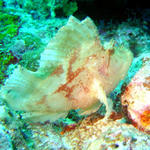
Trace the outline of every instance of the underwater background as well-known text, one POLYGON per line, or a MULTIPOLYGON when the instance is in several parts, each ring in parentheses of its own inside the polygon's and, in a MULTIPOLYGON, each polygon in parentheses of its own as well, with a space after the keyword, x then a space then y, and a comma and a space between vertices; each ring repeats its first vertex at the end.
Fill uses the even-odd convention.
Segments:
MULTIPOLYGON (((13 73, 20 65, 30 71, 35 72, 39 69, 41 55, 47 47, 49 43, 57 34, 57 32, 64 29, 71 15, 79 19, 75 24, 80 24, 79 20, 84 20, 88 15, 96 26, 99 35, 98 39, 104 48, 108 49, 111 59, 111 52, 113 53, 115 49, 123 47, 131 51, 133 56, 131 64, 126 74, 120 81, 113 91, 107 93, 107 97, 112 100, 113 111, 107 120, 102 120, 107 112, 106 106, 102 103, 97 111, 86 114, 81 114, 79 109, 73 109, 69 110, 65 118, 61 117, 55 121, 47 120, 34 122, 30 116, 30 121, 25 120, 31 115, 26 113, 26 111, 20 109, 14 109, 9 102, 4 97, 2 92, 0 92, 0 150, 116 150, 150 150, 150 74, 150 9, 147 1, 115 0, 49 0, 0 0, 0 89, 7 87, 7 81, 13 73), (114 41, 112 46, 107 47, 107 43, 114 41)), ((122 65, 112 78, 112 84, 122 69, 122 65)), ((19 103, 16 101, 13 102, 16 107, 20 106, 21 98, 19 103)), ((57 59, 57 56, 59 60, 59 54, 54 54, 57 59)), ((16 90, 14 84, 10 85, 16 90)), ((68 38, 67 43, 72 40, 68 38)), ((79 36, 78 41, 82 41, 79 36)), ((130 57, 125 59, 130 61, 130 57)), ((21 82, 24 83, 24 78, 21 82)), ((130 62, 125 62, 127 64, 130 62)))

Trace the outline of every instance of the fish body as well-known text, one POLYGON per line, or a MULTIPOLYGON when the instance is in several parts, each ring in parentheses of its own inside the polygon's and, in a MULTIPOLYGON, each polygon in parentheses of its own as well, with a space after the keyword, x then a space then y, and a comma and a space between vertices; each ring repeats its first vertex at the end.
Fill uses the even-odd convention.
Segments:
POLYGON ((74 109, 82 109, 83 112, 87 113, 91 113, 95 111, 99 108, 101 102, 105 104, 108 115, 112 110, 112 101, 106 97, 116 86, 121 79, 125 76, 132 60, 132 54, 129 50, 122 47, 114 48, 114 42, 110 41, 108 48, 104 48, 101 44, 99 39, 99 35, 96 27, 91 19, 87 17, 84 21, 80 21, 71 15, 67 24, 60 29, 53 39, 51 39, 47 47, 41 55, 40 64, 38 70, 35 72, 30 71, 20 66, 14 70, 13 74, 7 79, 1 90, 1 95, 13 109, 25 111, 28 115, 27 119, 34 121, 42 121, 49 120, 54 121, 59 118, 66 116, 69 110, 74 109))

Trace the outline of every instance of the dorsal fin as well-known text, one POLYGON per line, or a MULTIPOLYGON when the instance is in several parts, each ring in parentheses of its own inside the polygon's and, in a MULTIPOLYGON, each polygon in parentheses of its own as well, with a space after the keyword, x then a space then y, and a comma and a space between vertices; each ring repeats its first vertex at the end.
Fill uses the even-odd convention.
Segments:
POLYGON ((81 21, 72 16, 71 16, 68 21, 67 25, 63 26, 58 32, 55 36, 55 37, 51 39, 48 45, 44 51, 41 55, 40 64, 39 70, 45 70, 45 68, 48 68, 62 64, 66 62, 67 57, 70 57, 75 50, 82 50, 82 45, 85 45, 86 42, 87 47, 95 42, 95 39, 99 37, 96 26, 94 24, 92 20, 88 17, 85 20, 81 21))

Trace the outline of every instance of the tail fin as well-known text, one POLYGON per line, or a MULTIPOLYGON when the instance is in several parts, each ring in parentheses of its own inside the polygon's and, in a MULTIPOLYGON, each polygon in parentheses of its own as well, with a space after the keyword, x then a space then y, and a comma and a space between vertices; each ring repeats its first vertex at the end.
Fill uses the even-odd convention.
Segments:
POLYGON ((24 67, 18 66, 5 82, 5 86, 2 87, 1 92, 2 97, 12 106, 15 108, 17 107, 17 109, 20 108, 21 110, 25 102, 24 100, 29 96, 32 91, 33 94, 33 92, 36 88, 36 83, 38 83, 40 79, 35 75, 37 74, 33 72, 23 68, 24 67))

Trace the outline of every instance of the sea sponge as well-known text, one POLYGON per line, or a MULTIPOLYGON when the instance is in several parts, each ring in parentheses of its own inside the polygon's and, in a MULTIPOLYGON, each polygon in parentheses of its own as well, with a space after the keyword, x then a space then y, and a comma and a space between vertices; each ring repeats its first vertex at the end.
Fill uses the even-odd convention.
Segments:
POLYGON ((69 19, 67 24, 61 28, 55 36, 50 42, 42 54, 41 53, 40 65, 37 71, 35 72, 30 71, 20 66, 14 70, 13 74, 7 79, 1 90, 1 94, 11 107, 17 110, 21 110, 29 113, 28 118, 33 121, 43 121, 49 119, 53 121, 60 117, 66 116, 67 112, 71 109, 77 109, 81 108, 82 112, 90 113, 96 111, 99 107, 99 101, 103 102, 106 105, 107 115, 108 117, 112 110, 112 101, 105 96, 114 89, 118 83, 125 75, 132 61, 132 53, 128 49, 121 47, 114 48, 114 42, 112 41, 106 45, 106 49, 101 45, 97 29, 92 20, 88 17, 84 20, 80 22, 79 20, 72 16, 69 19))

